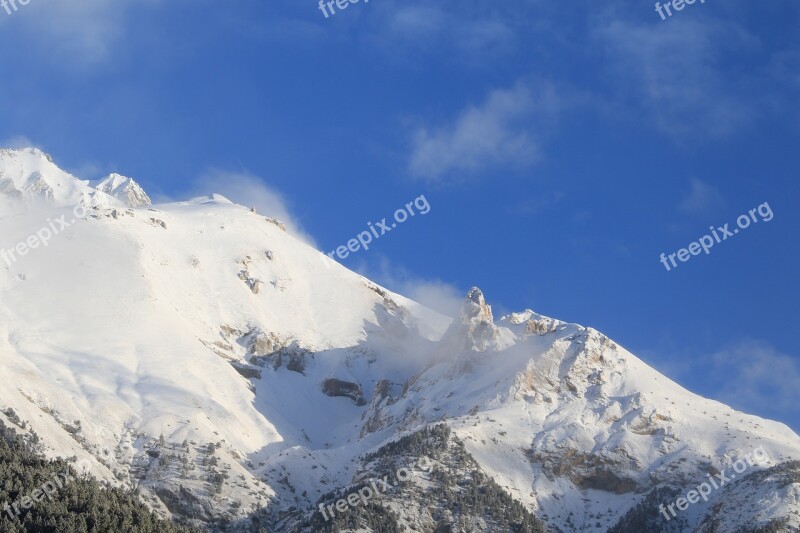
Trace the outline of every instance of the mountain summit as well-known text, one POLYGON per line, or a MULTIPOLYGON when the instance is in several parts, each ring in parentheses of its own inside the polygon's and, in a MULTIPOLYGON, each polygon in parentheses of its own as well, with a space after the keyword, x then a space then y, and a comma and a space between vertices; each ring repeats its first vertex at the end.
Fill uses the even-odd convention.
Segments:
MULTIPOLYGON (((289 531, 347 530, 416 531, 665 531, 796 531, 800 526, 800 438, 785 425, 745 414, 686 391, 597 330, 526 311, 495 319, 480 289, 469 290, 459 315, 450 320, 341 266, 329 266, 323 254, 285 232, 276 221, 216 196, 138 209, 120 207, 148 205, 147 196, 132 180, 112 174, 95 188, 61 170, 42 151, 0 151, 0 189, 6 196, 44 199, 66 214, 83 201, 89 209, 48 242, 0 269, 0 418, 23 435, 37 434, 48 455, 85 460, 91 474, 112 484, 135 488, 157 513, 211 529, 289 531), (379 497, 341 511, 336 503, 373 479, 395 480, 379 497), (674 515, 660 512, 721 472, 731 479, 674 515), (739 473, 741 459, 761 457, 739 473)), ((10 249, 47 223, 36 216, 0 218, 0 248, 10 249)))
POLYGON ((121 201, 128 207, 141 207, 153 204, 150 199, 143 189, 133 179, 114 173, 112 173, 98 183, 95 187, 97 190, 107 194, 121 201))

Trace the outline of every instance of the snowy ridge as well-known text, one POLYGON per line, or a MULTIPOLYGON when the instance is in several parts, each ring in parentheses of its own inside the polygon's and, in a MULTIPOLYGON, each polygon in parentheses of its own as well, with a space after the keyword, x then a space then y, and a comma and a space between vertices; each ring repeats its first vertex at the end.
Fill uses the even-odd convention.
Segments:
MULTIPOLYGON (((258 510, 285 525, 303 523, 326 492, 348 486, 372 468, 363 458, 402 435, 410 435, 433 423, 446 423, 483 472, 554 530, 607 531, 657 486, 689 487, 761 445, 775 467, 800 457, 800 438, 784 425, 740 413, 683 389, 595 330, 526 311, 495 320, 481 290, 471 289, 459 316, 451 321, 338 265, 330 266, 324 255, 286 233, 277 222, 216 195, 148 208, 145 192, 130 179, 114 174, 94 188, 58 169, 49 157, 35 150, 0 151, 0 190, 10 197, 43 196, 49 211, 27 217, 0 218, 0 248, 7 248, 80 201, 89 205, 88 214, 50 242, 11 265, 0 264, 0 371, 9 378, 0 382, 0 420, 13 425, 9 407, 39 435, 52 455, 93 459, 92 474, 121 485, 138 486, 153 509, 202 524, 244 519, 258 510)), ((784 519, 787 531, 800 527, 796 509, 799 481, 754 488, 767 504, 751 511, 741 507, 737 520, 759 524, 784 519)), ((692 531, 725 514, 726 491, 685 513, 692 531)))
POLYGON ((90 187, 88 181, 82 181, 57 167, 50 156, 35 148, 16 150, 0 149, 0 197, 20 201, 43 201, 63 206, 74 205, 82 202, 88 205, 116 205, 112 199, 90 187))

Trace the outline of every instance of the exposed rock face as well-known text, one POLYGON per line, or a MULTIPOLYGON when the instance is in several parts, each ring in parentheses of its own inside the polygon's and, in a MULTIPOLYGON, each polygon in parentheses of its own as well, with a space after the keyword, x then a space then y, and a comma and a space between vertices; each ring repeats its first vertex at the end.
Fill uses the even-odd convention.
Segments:
POLYGON ((485 301, 482 291, 478 287, 473 287, 468 293, 462 306, 460 314, 463 323, 469 323, 476 319, 481 323, 487 322, 492 323, 493 319, 491 308, 485 301))
POLYGON ((238 262, 242 266, 242 270, 239 272, 238 276, 250 289, 256 295, 260 293, 260 289, 263 283, 263 282, 252 275, 250 271, 250 265, 253 261, 250 256, 248 256, 238 262))
POLYGON ((245 343, 247 347, 247 354, 254 356, 263 356, 270 355, 283 346, 283 342, 281 338, 273 333, 268 333, 258 330, 254 330, 245 336, 245 343))
POLYGON ((162 220, 152 217, 148 221, 154 226, 158 226, 164 229, 168 229, 166 223, 162 220))
POLYGON ((359 406, 366 405, 366 403, 361 386, 355 383, 345 381, 332 378, 327 378, 322 385, 322 390, 327 396, 334 397, 346 397, 351 399, 359 406))
POLYGON ((313 357, 312 352, 300 347, 296 342, 289 346, 282 347, 271 353, 266 355, 253 356, 250 360, 251 363, 260 366, 266 366, 271 365, 275 371, 285 365, 288 370, 304 374, 308 363, 306 357, 313 357))
POLYGON ((280 228, 282 231, 286 231, 286 227, 284 223, 278 219, 273 217, 265 217, 266 220, 280 228))
POLYGON ((482 352, 497 346, 499 339, 498 329, 494 324, 491 308, 485 301, 482 291, 474 286, 468 293, 460 310, 459 319, 455 320, 443 337, 443 345, 447 351, 455 351, 456 353, 473 351, 482 352))
POLYGON ((231 362, 232 366, 244 377, 250 379, 261 379, 262 377, 261 371, 255 368, 249 367, 249 366, 234 362, 231 362))
POLYGON ((526 322, 525 335, 544 335, 555 332, 560 328, 561 322, 547 317, 543 317, 540 319, 531 319, 526 322))
POLYGON ((361 418, 366 420, 360 434, 362 437, 369 433, 375 432, 389 426, 395 420, 391 415, 384 415, 382 409, 387 406, 392 405, 402 393, 402 388, 398 385, 393 385, 389 380, 381 379, 375 386, 369 406, 361 418))
POLYGON ((557 453, 537 453, 531 451, 528 455, 532 462, 542 464, 545 475, 551 480, 561 477, 566 477, 577 486, 584 490, 593 489, 622 494, 642 489, 634 478, 624 475, 629 472, 633 477, 639 473, 632 469, 628 461, 623 461, 619 459, 565 449, 557 453))
POLYGON ((519 313, 513 313, 500 319, 502 323, 512 326, 518 326, 523 325, 521 333, 523 337, 535 335, 542 336, 559 331, 567 326, 565 322, 538 314, 531 310, 527 310, 519 313))

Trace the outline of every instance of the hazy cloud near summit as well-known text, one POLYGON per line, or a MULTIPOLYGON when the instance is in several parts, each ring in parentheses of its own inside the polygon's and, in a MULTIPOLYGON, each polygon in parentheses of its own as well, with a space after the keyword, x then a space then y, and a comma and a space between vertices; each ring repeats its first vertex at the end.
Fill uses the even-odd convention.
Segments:
POLYGON ((267 185, 263 180, 254 175, 246 173, 212 169, 202 175, 194 181, 190 190, 190 194, 196 196, 219 194, 238 204, 248 207, 255 207, 258 213, 262 215, 277 218, 286 224, 287 231, 311 245, 317 247, 312 236, 307 233, 297 219, 291 213, 290 204, 281 193, 267 185))
POLYGON ((41 149, 41 147, 32 142, 27 136, 23 135, 16 135, 9 138, 4 139, 0 140, 0 149, 4 148, 9 149, 21 149, 26 148, 33 147, 41 149))

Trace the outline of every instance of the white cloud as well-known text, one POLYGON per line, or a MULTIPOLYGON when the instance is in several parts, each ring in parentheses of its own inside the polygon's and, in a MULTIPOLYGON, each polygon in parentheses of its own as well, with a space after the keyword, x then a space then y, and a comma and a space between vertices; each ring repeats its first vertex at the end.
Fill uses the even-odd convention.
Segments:
POLYGON ((745 413, 780 421, 789 425, 796 431, 800 430, 800 420, 797 409, 797 399, 800 388, 800 359, 781 352, 765 340, 743 339, 729 343, 715 351, 703 354, 691 353, 682 348, 685 339, 669 334, 664 339, 660 348, 653 350, 640 350, 640 355, 661 372, 673 379, 684 384, 693 382, 703 396, 715 399, 745 413))
POLYGON ((463 53, 461 57, 484 61, 499 51, 509 50, 514 37, 514 31, 509 24, 496 10, 464 9, 463 3, 448 6, 440 4, 436 5, 428 3, 414 5, 404 1, 385 5, 383 9, 375 11, 377 20, 374 26, 374 38, 397 49, 397 44, 402 44, 402 49, 420 51, 440 51, 444 48, 454 49, 463 53))
POLYGON ((412 139, 412 152, 409 165, 410 171, 413 176, 435 182, 459 181, 486 169, 499 166, 524 166, 535 162, 540 155, 540 149, 531 123, 552 117, 560 108, 561 102, 552 87, 547 87, 536 97, 528 87, 521 83, 510 89, 492 91, 481 106, 469 106, 461 112, 452 124, 436 128, 422 127, 416 130, 412 139))
POLYGON ((748 76, 724 68, 725 62, 731 55, 743 56, 759 47, 758 40, 736 23, 685 17, 678 23, 649 24, 624 22, 617 20, 602 26, 595 34, 610 61, 616 84, 615 90, 637 99, 653 117, 661 129, 676 136, 684 136, 698 133, 720 137, 729 134, 752 120, 757 113, 752 101, 745 96, 748 85, 748 76))
POLYGON ((712 356, 716 374, 725 378, 716 395, 718 399, 744 411, 755 411, 763 415, 784 419, 789 419, 797 416, 797 400, 800 387, 800 361, 780 352, 766 342, 754 340, 745 340, 720 350, 712 356))
POLYGON ((27 136, 21 135, 17 135, 6 139, 0 140, 0 148, 15 149, 27 148, 32 147, 41 149, 41 147, 30 140, 27 136))
POLYGON ((700 214, 717 211, 725 205, 724 199, 717 188, 694 177, 691 181, 691 190, 687 197, 680 203, 679 210, 690 214, 700 214))
POLYGON ((251 174, 218 170, 209 170, 193 183, 190 193, 194 195, 200 195, 219 194, 234 202, 247 207, 255 207, 259 214, 279 219, 286 224, 287 231, 300 238, 309 244, 316 247, 314 240, 309 234, 304 231, 301 225, 291 213, 288 203, 281 193, 271 188, 260 178, 251 174))
POLYGON ((393 264, 387 259, 381 256, 377 268, 373 269, 364 264, 359 268, 359 272, 366 277, 397 293, 407 297, 426 307, 449 317, 457 316, 467 291, 460 289, 454 285, 437 279, 425 279, 414 275, 405 268, 393 264))
POLYGON ((129 9, 158 4, 163 0, 51 0, 40 2, 34 0, 28 5, 20 8, 12 17, 0 17, 6 19, 6 24, 13 24, 31 36, 26 46, 39 46, 56 57, 60 62, 72 65, 90 65, 108 57, 114 44, 123 39, 126 33, 126 16, 129 9))
POLYGON ((464 300, 464 293, 452 284, 436 279, 433 280, 414 278, 403 280, 400 284, 400 292, 415 301, 446 316, 451 317, 457 316, 459 310, 464 300))

